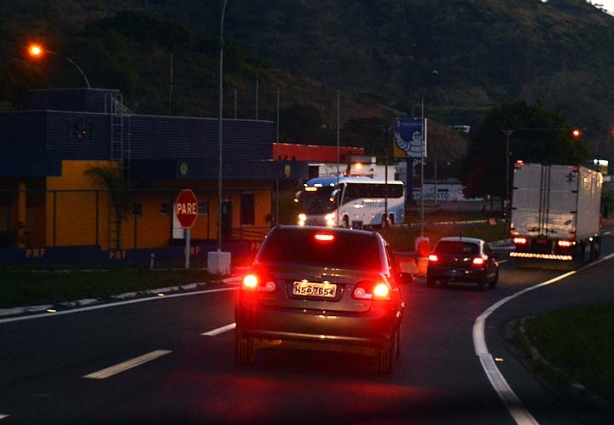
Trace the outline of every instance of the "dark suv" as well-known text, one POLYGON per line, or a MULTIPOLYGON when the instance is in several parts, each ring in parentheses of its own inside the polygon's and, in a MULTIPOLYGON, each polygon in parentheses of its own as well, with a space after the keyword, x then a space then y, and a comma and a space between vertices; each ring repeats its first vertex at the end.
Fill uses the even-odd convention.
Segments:
POLYGON ((375 368, 378 373, 391 373, 400 349, 400 328, 404 306, 399 287, 401 273, 388 243, 376 232, 338 228, 289 226, 277 226, 269 232, 257 254, 249 272, 244 276, 236 305, 235 358, 238 364, 254 363, 257 350, 278 347, 350 352, 371 355, 375 360, 375 368))
POLYGON ((438 282, 444 285, 450 282, 468 282, 475 283, 478 289, 483 290, 486 286, 495 287, 498 281, 499 271, 499 266, 496 255, 485 241, 480 239, 456 236, 442 237, 437 243, 428 258, 427 275, 427 286, 433 286, 438 282))

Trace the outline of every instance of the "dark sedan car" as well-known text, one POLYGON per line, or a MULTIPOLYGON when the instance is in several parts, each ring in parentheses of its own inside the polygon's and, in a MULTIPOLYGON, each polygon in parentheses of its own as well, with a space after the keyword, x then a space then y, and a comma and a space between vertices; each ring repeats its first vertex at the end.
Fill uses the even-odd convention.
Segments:
POLYGON ((254 363, 257 350, 268 348, 292 348, 350 352, 372 356, 375 360, 375 368, 378 373, 387 374, 392 372, 395 359, 399 356, 400 328, 404 305, 399 288, 401 273, 388 243, 376 232, 337 228, 289 226, 276 226, 266 237, 249 272, 244 276, 236 307, 235 357, 238 364, 254 363))
POLYGON ((484 240, 474 238, 454 236, 440 238, 428 258, 427 275, 427 286, 433 286, 438 282, 444 285, 451 282, 468 282, 475 283, 478 289, 483 290, 486 286, 495 287, 498 281, 499 271, 499 266, 496 255, 484 240))

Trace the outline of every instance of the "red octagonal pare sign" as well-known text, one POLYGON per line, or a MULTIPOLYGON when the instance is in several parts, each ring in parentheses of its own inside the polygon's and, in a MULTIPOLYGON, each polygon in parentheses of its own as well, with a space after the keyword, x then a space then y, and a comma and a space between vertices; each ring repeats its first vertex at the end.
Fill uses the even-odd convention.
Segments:
POLYGON ((175 204, 175 214, 183 229, 187 229, 193 227, 198 215, 198 202, 195 195, 191 189, 183 189, 177 197, 175 204))

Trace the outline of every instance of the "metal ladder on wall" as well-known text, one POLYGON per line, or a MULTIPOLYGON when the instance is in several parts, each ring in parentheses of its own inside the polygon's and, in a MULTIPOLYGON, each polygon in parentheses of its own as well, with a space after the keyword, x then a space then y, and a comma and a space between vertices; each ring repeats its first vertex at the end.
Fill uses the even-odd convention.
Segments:
MULTIPOLYGON (((130 136, 130 117, 125 115, 130 111, 123 105, 123 97, 121 93, 108 93, 105 98, 105 112, 110 115, 110 161, 119 163, 119 169, 121 172, 124 180, 128 185, 130 181, 130 165, 131 161, 130 136), (124 138, 125 128, 125 120, 128 128, 128 137, 126 141, 124 138)), ((109 249, 117 249, 121 248, 121 242, 119 239, 119 233, 120 225, 116 208, 114 203, 110 200, 109 205, 109 249)))

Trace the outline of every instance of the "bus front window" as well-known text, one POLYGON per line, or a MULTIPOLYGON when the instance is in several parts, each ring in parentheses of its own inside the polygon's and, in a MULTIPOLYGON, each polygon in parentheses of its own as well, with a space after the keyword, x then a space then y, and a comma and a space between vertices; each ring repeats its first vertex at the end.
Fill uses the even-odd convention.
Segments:
POLYGON ((317 190, 305 190, 301 191, 299 199, 301 212, 308 215, 321 215, 326 214, 335 210, 336 205, 332 188, 317 188, 317 190))

